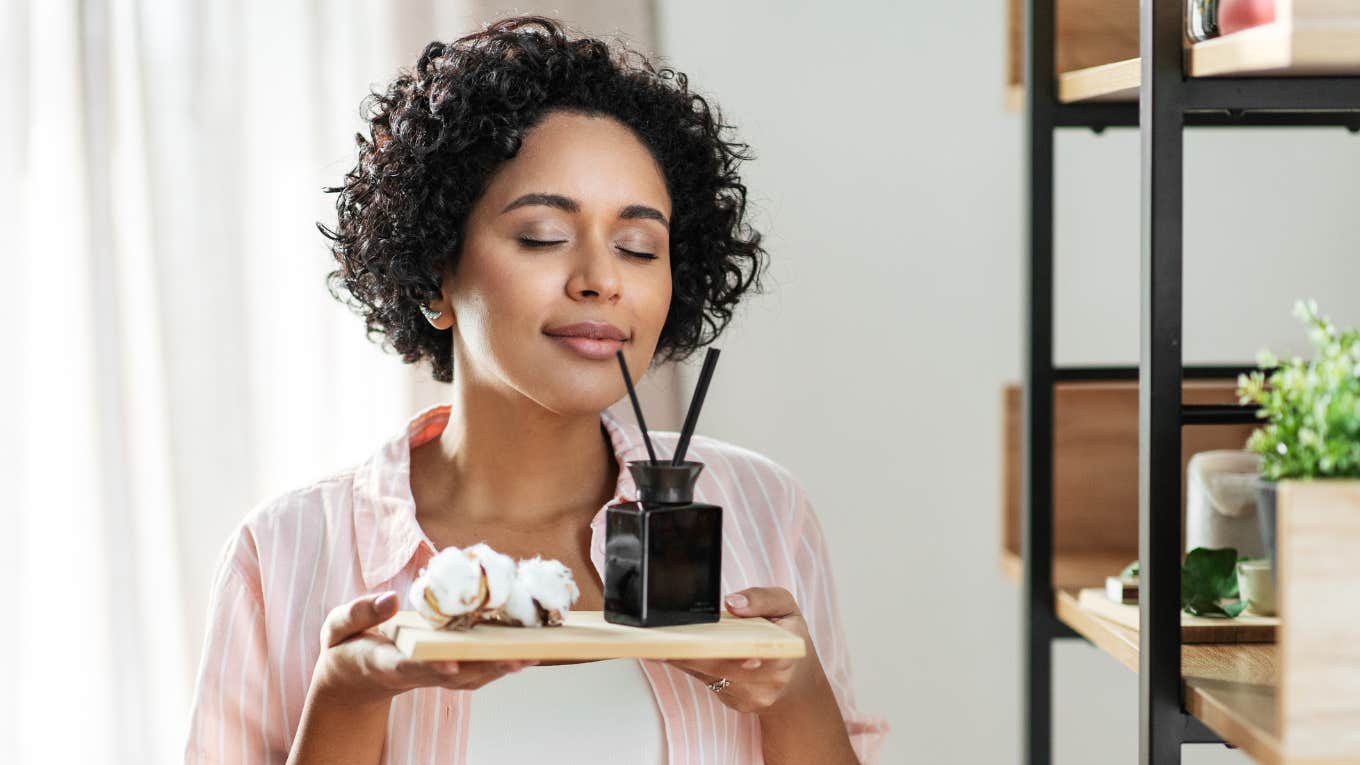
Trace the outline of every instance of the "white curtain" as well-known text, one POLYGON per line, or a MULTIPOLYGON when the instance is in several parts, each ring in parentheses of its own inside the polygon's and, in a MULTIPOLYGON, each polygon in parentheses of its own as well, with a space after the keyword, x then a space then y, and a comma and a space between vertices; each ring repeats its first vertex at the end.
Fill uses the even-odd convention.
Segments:
MULTIPOLYGON (((0 577, 10 585, 14 627, 0 632, 0 763, 178 761, 202 634, 208 580, 223 540, 253 503, 359 460, 419 407, 443 398, 443 390, 364 339, 361 320, 331 299, 322 280, 332 264, 314 222, 333 220, 332 197, 321 193, 351 166, 360 98, 414 60, 428 39, 456 37, 511 9, 462 2, 355 0, 0 0, 0 99, 0 214, 5 288, 0 300, 0 471, 10 495, 0 502, 0 577)), ((652 34, 647 1, 555 3, 551 13, 591 32, 626 35, 644 49, 652 34)), ((672 370, 658 370, 644 388, 657 427, 674 427, 678 410, 672 370)))

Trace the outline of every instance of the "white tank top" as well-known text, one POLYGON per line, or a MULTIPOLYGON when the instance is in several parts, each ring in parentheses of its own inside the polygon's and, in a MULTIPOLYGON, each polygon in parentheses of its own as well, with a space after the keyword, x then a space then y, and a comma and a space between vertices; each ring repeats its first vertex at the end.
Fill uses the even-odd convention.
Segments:
POLYGON ((495 680, 473 692, 470 707, 468 758, 469 765, 500 765, 542 762, 589 762, 595 765, 665 765, 667 757, 663 722, 652 691, 638 659, 615 659, 559 665, 529 667, 495 680))

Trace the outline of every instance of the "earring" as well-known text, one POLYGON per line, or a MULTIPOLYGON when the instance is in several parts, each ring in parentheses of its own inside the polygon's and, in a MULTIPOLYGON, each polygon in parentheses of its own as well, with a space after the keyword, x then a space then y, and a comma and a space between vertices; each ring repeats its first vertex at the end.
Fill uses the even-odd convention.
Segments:
POLYGON ((422 313, 428 321, 433 322, 442 316, 442 312, 421 304, 420 309, 422 313))

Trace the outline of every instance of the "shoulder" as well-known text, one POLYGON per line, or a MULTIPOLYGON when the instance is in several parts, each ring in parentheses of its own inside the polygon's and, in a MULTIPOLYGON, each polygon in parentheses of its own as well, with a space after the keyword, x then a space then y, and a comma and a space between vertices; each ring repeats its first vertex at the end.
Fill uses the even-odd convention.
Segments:
MULTIPOLYGON (((781 536, 795 535, 807 509, 806 494, 800 482, 788 468, 765 454, 721 439, 695 435, 692 439, 685 458, 703 463, 706 467, 700 477, 700 485, 717 492, 715 499, 757 522, 777 524, 781 536)), ((660 434, 668 440, 667 451, 671 451, 671 439, 678 440, 678 434, 666 432, 660 434)))
POLYGON ((757 451, 716 438, 696 435, 692 437, 686 458, 703 462, 707 468, 736 481, 756 481, 778 485, 781 492, 789 492, 797 488, 797 482, 791 471, 779 462, 757 451))
POLYGON ((342 519, 352 517, 354 491, 358 466, 341 470, 308 483, 272 494, 252 506, 225 540, 219 559, 219 567, 245 579, 258 582, 277 549, 296 549, 305 539, 323 536, 342 519))

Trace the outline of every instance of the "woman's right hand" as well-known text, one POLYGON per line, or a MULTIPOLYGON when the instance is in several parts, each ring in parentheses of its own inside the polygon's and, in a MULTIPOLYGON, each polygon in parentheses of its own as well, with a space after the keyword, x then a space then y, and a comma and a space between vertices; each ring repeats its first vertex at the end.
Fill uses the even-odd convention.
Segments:
POLYGON ((393 642, 374 628, 396 614, 398 602, 396 593, 390 592, 364 596, 334 608, 325 619, 321 632, 321 655, 312 680, 318 693, 350 703, 370 701, 385 701, 398 694, 417 687, 436 686, 459 690, 474 690, 500 677, 538 663, 534 661, 456 661, 429 662, 413 660, 403 655, 393 642))

